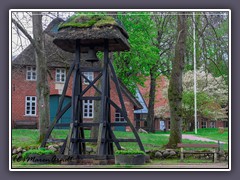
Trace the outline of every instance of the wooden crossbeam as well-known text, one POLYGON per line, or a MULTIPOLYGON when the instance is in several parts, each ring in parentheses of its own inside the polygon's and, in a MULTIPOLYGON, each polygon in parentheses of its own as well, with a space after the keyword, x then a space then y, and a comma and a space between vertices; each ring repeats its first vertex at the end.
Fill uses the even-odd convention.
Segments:
POLYGON ((48 139, 47 142, 50 143, 56 143, 65 142, 65 139, 48 139))
POLYGON ((185 144, 179 143, 178 142, 177 147, 182 148, 217 148, 220 146, 217 144, 185 144))

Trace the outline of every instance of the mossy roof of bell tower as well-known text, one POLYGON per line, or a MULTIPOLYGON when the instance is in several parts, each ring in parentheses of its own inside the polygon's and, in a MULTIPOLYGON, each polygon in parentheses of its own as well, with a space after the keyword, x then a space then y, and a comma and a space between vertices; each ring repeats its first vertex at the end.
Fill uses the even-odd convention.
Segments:
POLYGON ((114 18, 110 16, 102 15, 74 15, 70 17, 66 22, 62 23, 59 25, 59 29, 66 27, 76 27, 80 28, 97 27, 101 27, 107 25, 118 25, 114 18))
POLYGON ((74 53, 76 49, 76 41, 77 39, 81 40, 81 52, 87 52, 87 46, 95 45, 95 50, 100 51, 104 51, 104 41, 106 40, 108 41, 109 51, 120 51, 129 50, 130 46, 127 39, 129 38, 128 34, 120 21, 116 19, 111 16, 105 15, 89 15, 75 14, 67 20, 59 25, 57 34, 53 42, 58 46, 64 50, 70 52, 74 53))
POLYGON ((72 16, 67 20, 66 21, 59 24, 58 29, 59 30, 70 27, 77 28, 95 28, 93 27, 100 28, 106 26, 115 26, 119 28, 124 35, 125 36, 128 38, 128 35, 123 25, 119 20, 107 15, 88 15, 76 14, 72 16))

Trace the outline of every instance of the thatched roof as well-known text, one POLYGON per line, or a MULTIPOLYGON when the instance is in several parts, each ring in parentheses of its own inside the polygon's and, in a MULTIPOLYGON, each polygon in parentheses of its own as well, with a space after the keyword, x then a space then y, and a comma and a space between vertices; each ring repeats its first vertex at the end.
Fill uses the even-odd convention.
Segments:
POLYGON ((81 44, 81 52, 88 52, 86 46, 90 46, 94 45, 97 51, 104 51, 104 40, 108 40, 109 51, 120 51, 129 50, 130 46, 128 42, 128 34, 124 29, 116 20, 111 17, 107 16, 88 16, 80 15, 72 18, 59 26, 59 30, 53 42, 58 46, 64 50, 70 52, 75 52, 76 46, 76 40, 80 38, 81 44))

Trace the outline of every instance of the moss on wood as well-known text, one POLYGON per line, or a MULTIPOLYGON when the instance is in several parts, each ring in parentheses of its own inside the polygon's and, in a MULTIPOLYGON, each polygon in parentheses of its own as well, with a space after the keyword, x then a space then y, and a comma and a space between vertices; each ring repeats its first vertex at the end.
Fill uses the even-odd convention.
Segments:
POLYGON ((60 24, 58 28, 59 29, 69 27, 85 28, 92 27, 100 27, 108 25, 118 25, 114 18, 110 16, 102 15, 92 15, 94 16, 86 15, 75 15, 71 17, 65 22, 60 24))

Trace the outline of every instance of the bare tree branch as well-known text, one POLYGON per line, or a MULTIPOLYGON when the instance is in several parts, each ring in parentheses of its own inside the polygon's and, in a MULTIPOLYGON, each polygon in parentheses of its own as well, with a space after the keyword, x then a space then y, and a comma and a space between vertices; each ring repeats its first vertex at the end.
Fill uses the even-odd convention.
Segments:
POLYGON ((26 36, 33 46, 35 48, 36 48, 36 44, 32 37, 30 35, 26 30, 26 29, 19 24, 16 20, 12 18, 12 23, 20 30, 21 30, 22 33, 26 36))

